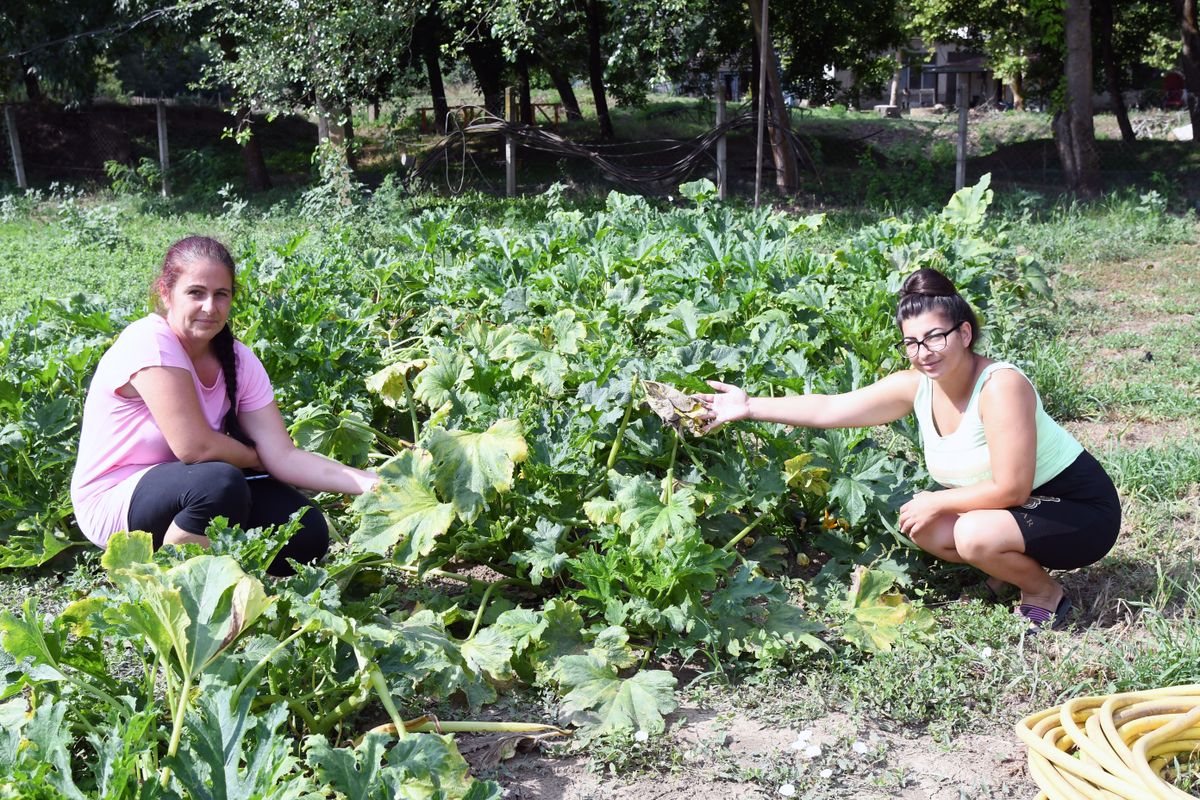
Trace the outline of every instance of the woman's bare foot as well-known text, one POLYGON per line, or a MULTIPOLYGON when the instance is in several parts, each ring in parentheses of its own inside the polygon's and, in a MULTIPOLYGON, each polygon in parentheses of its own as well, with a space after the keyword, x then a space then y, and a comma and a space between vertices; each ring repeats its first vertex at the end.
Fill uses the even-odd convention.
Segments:
POLYGON ((1022 592, 1021 597, 1021 604, 1035 606, 1053 612, 1056 610, 1063 598, 1065 593, 1062 587, 1058 584, 1054 583, 1051 589, 1047 591, 1034 593, 1026 592, 1022 592))

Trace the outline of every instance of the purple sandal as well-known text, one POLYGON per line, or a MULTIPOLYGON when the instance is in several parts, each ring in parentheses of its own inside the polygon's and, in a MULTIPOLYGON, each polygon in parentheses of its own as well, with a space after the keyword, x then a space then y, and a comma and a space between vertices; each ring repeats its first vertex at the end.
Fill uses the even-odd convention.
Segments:
POLYGON ((1031 623, 1027 634, 1035 634, 1048 625, 1053 630, 1061 630, 1067 626, 1069 615, 1072 609, 1072 602, 1065 593, 1053 612, 1041 607, 1022 603, 1018 608, 1018 613, 1031 623))

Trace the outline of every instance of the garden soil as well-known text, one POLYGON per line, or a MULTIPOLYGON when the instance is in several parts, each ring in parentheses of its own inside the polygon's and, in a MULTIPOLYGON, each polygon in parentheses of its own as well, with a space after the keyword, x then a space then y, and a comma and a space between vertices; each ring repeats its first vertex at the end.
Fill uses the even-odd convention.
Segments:
MULTIPOLYGON (((739 780, 739 774, 769 775, 788 764, 804 764, 804 759, 791 745, 797 740, 797 728, 774 728, 744 717, 728 719, 703 710, 685 707, 668 717, 667 743, 634 744, 630 747, 654 747, 661 755, 664 747, 674 755, 662 775, 647 769, 641 774, 609 776, 600 768, 590 768, 586 758, 550 755, 539 752, 519 753, 493 773, 511 800, 754 800, 784 796, 766 780, 739 780)), ((854 798, 861 800, 976 800, 1027 797, 1031 785, 1026 775, 1025 753, 1009 726, 999 725, 939 742, 927 731, 904 729, 886 731, 857 723, 845 714, 833 714, 806 724, 813 742, 825 751, 849 740, 874 738, 879 756, 868 769, 837 771, 826 780, 807 767, 796 785, 796 797, 854 798), (803 776, 811 773, 812 787, 802 785, 803 776)))

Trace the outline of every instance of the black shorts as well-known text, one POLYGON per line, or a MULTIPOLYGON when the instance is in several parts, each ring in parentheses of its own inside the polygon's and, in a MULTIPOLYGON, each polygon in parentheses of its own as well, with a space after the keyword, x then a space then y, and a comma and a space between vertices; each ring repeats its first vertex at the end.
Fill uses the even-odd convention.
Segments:
POLYGON ((328 526, 321 512, 297 490, 270 477, 248 478, 240 469, 224 462, 206 462, 191 464, 169 462, 152 467, 140 478, 133 491, 127 517, 129 529, 150 531, 155 549, 161 546, 171 522, 187 533, 202 534, 213 517, 220 515, 245 529, 284 524, 295 511, 304 509, 300 529, 287 543, 267 570, 271 575, 284 576, 295 574, 287 559, 309 564, 323 557, 329 546, 328 526))
POLYGON ((1113 482, 1096 459, 1085 450, 1059 475, 1032 490, 1029 500, 1022 506, 1009 508, 1020 528, 1025 544, 1025 553, 1044 567, 1051 569, 1076 569, 1096 562, 1109 552, 1115 543, 1120 529, 1121 511, 1119 497, 1113 482))

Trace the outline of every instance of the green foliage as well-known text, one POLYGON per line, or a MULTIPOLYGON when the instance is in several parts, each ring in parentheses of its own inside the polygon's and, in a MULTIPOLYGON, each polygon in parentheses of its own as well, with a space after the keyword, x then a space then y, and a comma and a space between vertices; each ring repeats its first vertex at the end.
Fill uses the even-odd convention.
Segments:
MULTIPOLYGON (((980 186, 959 196, 943 217, 885 221, 860 230, 831 252, 820 251, 821 220, 703 203, 661 208, 615 192, 590 213, 548 202, 528 218, 486 218, 468 205, 414 212, 365 245, 358 232, 334 226, 267 246, 250 245, 242 257, 236 331, 264 360, 293 435, 305 445, 360 464, 394 451, 378 468, 383 483, 339 516, 351 535, 325 562, 267 584, 257 578, 288 533, 243 531, 214 522, 210 553, 151 552, 146 534, 114 535, 103 560, 112 586, 44 621, 33 606, 0 619, 4 648, 20 662, 4 670, 5 698, 35 687, 39 706, 65 701, 72 731, 86 730, 114 768, 112 781, 160 786, 165 797, 201 784, 210 795, 271 797, 409 791, 413 797, 487 797, 495 789, 470 781, 456 752, 441 736, 368 737, 347 748, 356 714, 378 700, 391 719, 449 699, 478 709, 514 680, 560 690, 565 720, 583 726, 582 737, 661 731, 674 702, 674 677, 645 665, 664 658, 719 671, 735 659, 767 665, 808 657, 838 633, 865 650, 895 648, 929 619, 895 592, 905 565, 894 523, 897 506, 922 485, 924 473, 909 462, 917 433, 903 424, 889 442, 860 432, 790 430, 750 423, 703 438, 676 430, 642 404, 644 379, 695 391, 717 377, 760 395, 851 390, 895 370, 893 304, 903 274, 926 264, 946 270, 988 319, 1012 317, 1037 286, 1037 271, 1016 256, 1003 231, 980 233, 990 191, 980 186), (829 584, 861 563, 881 563, 845 602, 845 624, 827 629, 774 578, 800 540, 830 554, 817 583, 829 584), (458 594, 383 578, 390 571, 456 582, 458 594), (133 668, 114 675, 106 640, 128 641, 133 668), (142 741, 123 744, 109 733, 123 725, 144 727, 142 741)), ((37 563, 54 548, 21 538, 57 527, 70 542, 66 486, 86 376, 125 319, 81 303, 39 305, 0 326, 1 447, 37 456, 10 460, 0 515, 12 563, 37 563), (35 435, 58 444, 58 462, 45 444, 27 445, 35 435)), ((73 766, 67 772, 88 791, 99 781, 73 766)), ((786 584, 812 597, 804 580, 786 584)))

